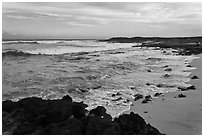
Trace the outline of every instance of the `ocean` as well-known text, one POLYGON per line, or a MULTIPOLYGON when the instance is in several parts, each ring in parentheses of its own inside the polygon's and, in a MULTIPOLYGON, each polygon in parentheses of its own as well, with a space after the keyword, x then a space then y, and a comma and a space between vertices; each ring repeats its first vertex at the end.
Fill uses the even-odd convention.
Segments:
POLYGON ((141 43, 114 43, 102 42, 95 40, 14 40, 11 41, 2 41, 2 96, 3 100, 10 100, 17 101, 22 98, 34 96, 46 99, 52 99, 61 98, 65 95, 70 95, 74 101, 80 102, 82 101, 88 105, 89 110, 94 108, 97 106, 102 106, 106 107, 108 113, 114 117, 130 108, 136 94, 149 95, 153 97, 155 93, 177 92, 179 87, 186 87, 191 86, 186 83, 190 80, 187 76, 189 75, 191 70, 196 68, 186 66, 197 57, 193 56, 186 56, 178 55, 176 50, 170 48, 166 49, 145 47, 141 47, 141 43))

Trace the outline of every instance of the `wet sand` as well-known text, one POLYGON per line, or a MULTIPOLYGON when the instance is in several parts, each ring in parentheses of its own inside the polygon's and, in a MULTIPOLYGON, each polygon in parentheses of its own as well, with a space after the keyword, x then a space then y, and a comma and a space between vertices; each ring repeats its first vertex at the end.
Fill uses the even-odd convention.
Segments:
POLYGON ((151 102, 144 104, 141 103, 142 100, 140 100, 133 102, 133 106, 131 106, 130 110, 123 113, 129 113, 132 111, 138 113, 144 118, 146 122, 150 123, 151 125, 155 127, 162 133, 164 133, 168 135, 198 135, 202 134, 202 54, 200 54, 198 59, 193 60, 191 63, 192 66, 198 68, 194 70, 191 70, 192 73, 188 76, 190 78, 195 75, 199 77, 199 79, 191 79, 188 83, 195 86, 196 90, 178 91, 176 92, 166 93, 158 98, 154 98, 151 102), (187 96, 184 98, 176 98, 174 97, 181 93, 187 96))

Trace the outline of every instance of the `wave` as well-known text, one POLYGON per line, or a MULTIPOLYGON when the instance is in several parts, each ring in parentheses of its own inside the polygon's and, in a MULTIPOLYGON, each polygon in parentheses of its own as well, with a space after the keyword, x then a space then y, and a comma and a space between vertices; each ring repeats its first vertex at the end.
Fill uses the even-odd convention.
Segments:
POLYGON ((10 51, 6 51, 2 53, 2 57, 9 56, 30 56, 35 54, 33 54, 21 51, 15 50, 8 50, 10 51))
POLYGON ((36 41, 4 41, 1 43, 6 44, 41 44, 36 41))
MULTIPOLYGON (((2 41, 3 44, 59 44, 68 43, 66 44, 72 43, 70 44, 76 43, 74 44, 85 42, 85 39, 84 41, 76 40, 17 40, 13 41, 15 40, 11 40, 9 41, 2 41)), ((95 42, 97 41, 91 40, 86 40, 86 42, 95 42)))

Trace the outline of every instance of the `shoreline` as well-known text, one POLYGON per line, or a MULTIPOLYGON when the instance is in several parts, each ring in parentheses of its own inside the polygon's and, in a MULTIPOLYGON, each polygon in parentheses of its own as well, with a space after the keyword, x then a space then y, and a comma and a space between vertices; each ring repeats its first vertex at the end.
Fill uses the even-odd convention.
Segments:
POLYGON ((140 115, 144 118, 147 123, 149 123, 158 129, 159 131, 168 135, 198 135, 202 134, 202 54, 198 54, 197 57, 201 57, 195 59, 188 63, 197 68, 190 71, 191 72, 188 76, 189 79, 193 76, 197 76, 200 78, 198 79, 190 79, 188 83, 195 86, 196 88, 195 90, 179 91, 164 93, 164 95, 157 98, 153 98, 151 102, 144 104, 141 103, 141 100, 135 101, 134 100, 133 104, 128 111, 121 113, 122 114, 128 114, 132 111, 139 114, 140 115), (179 95, 177 94, 183 94, 187 96, 184 98, 176 98, 174 97, 179 95))

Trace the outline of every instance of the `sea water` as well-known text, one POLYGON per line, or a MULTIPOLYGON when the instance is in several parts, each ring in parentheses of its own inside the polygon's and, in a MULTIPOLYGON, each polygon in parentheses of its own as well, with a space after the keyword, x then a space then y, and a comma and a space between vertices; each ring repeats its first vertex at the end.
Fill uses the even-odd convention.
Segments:
POLYGON ((134 99, 134 95, 138 93, 144 95, 153 95, 156 93, 177 92, 179 87, 186 87, 191 86, 187 83, 189 80, 188 75, 190 74, 190 70, 195 68, 186 66, 196 57, 194 56, 183 56, 179 55, 171 48, 167 49, 140 47, 141 43, 116 43, 100 42, 96 40, 40 40, 36 41, 3 41, 2 48, 3 55, 2 64, 2 96, 3 100, 9 100, 17 101, 22 98, 34 96, 46 99, 53 99, 60 98, 67 94, 71 96, 74 101, 82 101, 88 105, 87 109, 91 109, 100 106, 106 107, 108 113, 114 117, 124 111, 128 110, 131 104, 134 99), (166 71, 167 68, 171 68, 171 71, 166 71), (138 45, 138 47, 131 47, 134 45, 138 45), (168 74, 168 78, 164 76, 168 74))

